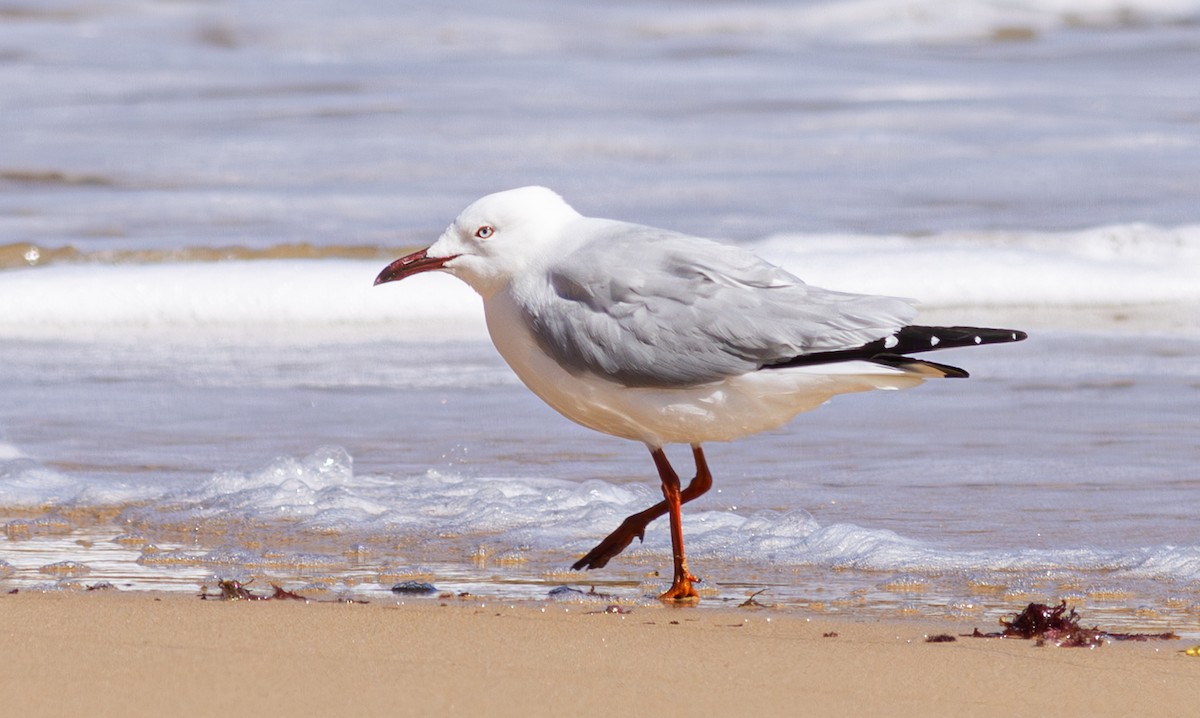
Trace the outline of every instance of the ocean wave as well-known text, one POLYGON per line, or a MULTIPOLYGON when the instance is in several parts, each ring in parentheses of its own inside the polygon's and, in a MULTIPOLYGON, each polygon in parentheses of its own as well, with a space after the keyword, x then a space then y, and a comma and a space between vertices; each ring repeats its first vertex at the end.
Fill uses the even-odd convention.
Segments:
MULTIPOLYGON (((0 334, 74 337, 81 333, 120 329, 223 328, 388 327, 390 335, 412 338, 484 334, 479 298, 451 277, 431 275, 376 289, 371 282, 387 260, 332 258, 307 260, 288 258, 194 262, 70 263, 0 272, 0 334)), ((1066 233, 1026 232, 955 232, 929 236, 777 235, 746 245, 813 284, 841 290, 910 297, 925 307, 999 306, 1080 307, 1195 302, 1200 296, 1200 225, 1167 228, 1132 223, 1066 233)))
POLYGON ((1200 16, 1200 8, 1192 0, 1055 0, 1051 2, 1004 2, 996 0, 968 0, 951 4, 934 0, 857 0, 849 2, 826 2, 750 7, 743 5, 707 4, 673 11, 669 19, 652 19, 643 26, 643 32, 657 36, 735 35, 742 34, 799 36, 855 42, 959 41, 968 40, 1015 41, 1030 40, 1043 33, 1067 29, 1103 29, 1185 22, 1200 16))
POLYGON ((926 236, 814 236, 780 235, 764 239, 756 248, 761 255, 782 265, 813 284, 849 291, 910 297, 927 307, 988 306, 1086 307, 1152 303, 1189 303, 1200 298, 1200 224, 1170 228, 1142 224, 1125 224, 1068 232, 1010 231, 958 231, 926 236))
MULTIPOLYGON (((122 508, 117 523, 148 536, 214 534, 229 542, 236 536, 273 535, 296 551, 306 551, 305 537, 340 537, 344 545, 370 541, 416 542, 437 561, 436 535, 458 548, 464 540, 506 551, 582 554, 626 516, 656 501, 649 484, 617 485, 600 480, 574 481, 531 477, 470 477, 434 470, 408 476, 362 475, 355 472, 352 457, 340 446, 320 448, 306 457, 280 457, 253 471, 222 471, 190 488, 170 490, 73 477, 22 459, 0 463, 0 509, 42 509, 122 508)), ((697 559, 764 565, 940 575, 1023 574, 1068 571, 1183 582, 1200 580, 1200 546, 1153 546, 1113 549, 1100 547, 963 549, 908 538, 894 531, 842 523, 822 525, 804 510, 760 510, 744 516, 731 511, 686 511, 685 528, 690 554, 697 559)), ((634 560, 665 560, 671 550, 666 530, 654 530, 626 552, 634 560)))

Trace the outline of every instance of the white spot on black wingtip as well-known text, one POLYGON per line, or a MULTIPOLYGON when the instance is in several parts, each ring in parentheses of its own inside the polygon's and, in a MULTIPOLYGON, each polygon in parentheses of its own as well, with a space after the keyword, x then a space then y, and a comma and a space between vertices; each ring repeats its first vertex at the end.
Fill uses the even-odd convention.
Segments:
POLYGON ((937 346, 940 342, 941 341, 939 337, 935 336, 931 336, 930 339, 930 346, 937 346))
POLYGON ((1013 332, 1012 335, 1012 339, 1015 341, 1019 340, 1018 339, 1018 334, 1015 332, 1013 332))
POLYGON ((889 349, 893 348, 899 344, 899 339, 894 335, 886 338, 884 344, 885 348, 889 349))
POLYGON ((982 344, 983 340, 980 336, 976 335, 974 339, 975 344, 982 344))

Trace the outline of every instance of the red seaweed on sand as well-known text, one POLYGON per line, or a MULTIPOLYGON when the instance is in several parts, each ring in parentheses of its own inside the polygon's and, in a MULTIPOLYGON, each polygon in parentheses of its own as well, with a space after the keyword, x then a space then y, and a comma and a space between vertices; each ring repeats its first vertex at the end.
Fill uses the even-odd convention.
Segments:
POLYGON ((1180 637, 1172 632, 1156 634, 1132 633, 1116 633, 1103 630, 1097 627, 1085 628, 1079 625, 1079 616, 1073 607, 1069 609, 1064 599, 1056 607, 1032 602, 1022 611, 1009 619, 1000 619, 1003 631, 982 634, 977 627, 969 636, 979 638, 1009 638, 1036 639, 1039 646, 1049 642, 1060 647, 1084 647, 1093 648, 1111 640, 1119 641, 1176 640, 1180 637))

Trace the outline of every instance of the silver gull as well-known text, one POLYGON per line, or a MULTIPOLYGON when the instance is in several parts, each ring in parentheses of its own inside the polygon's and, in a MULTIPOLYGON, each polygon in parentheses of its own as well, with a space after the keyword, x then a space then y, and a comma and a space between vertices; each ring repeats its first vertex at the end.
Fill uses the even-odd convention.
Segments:
POLYGON ((668 601, 695 601, 698 595, 684 553, 680 506, 706 493, 713 481, 701 447, 704 442, 733 440, 781 425, 843 393, 911 387, 931 378, 968 376, 962 369, 907 356, 935 349, 1019 341, 1027 336, 1018 330, 912 325, 917 313, 908 300, 833 291, 815 287, 743 249, 676 232, 612 220, 584 217, 548 188, 526 187, 488 195, 467 207, 433 245, 392 262, 374 280, 378 285, 436 269, 460 278, 482 296, 487 327, 497 350, 527 387, 562 415, 588 428, 646 444, 659 473, 665 500, 628 518, 572 568, 602 568, 663 514, 669 514, 674 563, 673 585, 660 597, 668 601), (662 449, 671 443, 690 444, 697 469, 685 489, 662 449))

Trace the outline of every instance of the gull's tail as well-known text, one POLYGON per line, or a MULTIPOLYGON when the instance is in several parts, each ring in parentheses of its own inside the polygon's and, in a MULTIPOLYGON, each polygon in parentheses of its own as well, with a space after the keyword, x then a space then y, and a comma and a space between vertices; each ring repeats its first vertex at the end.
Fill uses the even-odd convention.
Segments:
POLYGON ((936 327, 915 325, 903 327, 892 335, 852 349, 819 352, 801 355, 786 361, 770 365, 763 368, 779 368, 839 363, 850 361, 868 361, 932 377, 966 378, 970 375, 960 368, 908 357, 911 354, 943 349, 1021 341, 1027 338, 1027 333, 1018 330, 970 327, 936 327))

